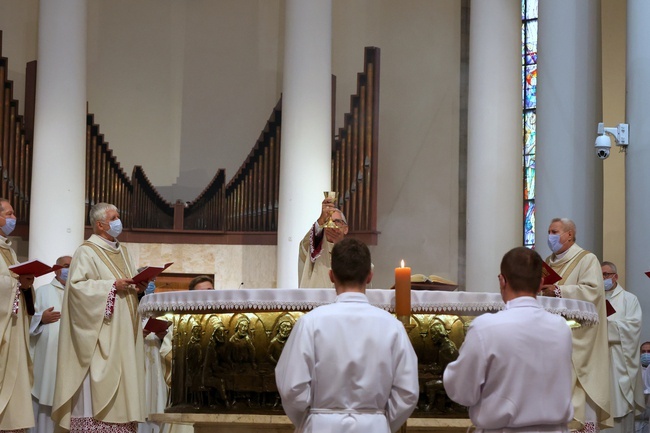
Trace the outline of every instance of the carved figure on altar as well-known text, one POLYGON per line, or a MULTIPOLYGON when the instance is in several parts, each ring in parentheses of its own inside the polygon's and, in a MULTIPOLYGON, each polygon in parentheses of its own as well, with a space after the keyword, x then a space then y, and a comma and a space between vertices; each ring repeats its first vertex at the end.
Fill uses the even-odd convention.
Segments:
POLYGON ((225 379, 227 371, 222 364, 221 359, 226 340, 226 336, 227 330, 221 321, 218 321, 211 335, 207 347, 203 367, 203 386, 207 391, 208 405, 212 408, 216 408, 217 395, 219 396, 226 407, 230 409, 230 403, 227 396, 225 379))
POLYGON ((276 366, 282 351, 293 327, 293 323, 288 319, 282 321, 279 325, 278 329, 278 333, 274 336, 270 343, 268 353, 268 357, 272 364, 276 366))
POLYGON ((190 339, 187 345, 186 358, 186 368, 187 378, 186 382, 187 394, 187 401, 191 403, 195 408, 201 407, 202 381, 203 353, 201 344, 201 340, 203 333, 201 326, 197 323, 192 327, 190 339))
POLYGON ((429 328, 429 332, 434 348, 434 360, 429 366, 425 367, 425 372, 429 372, 433 375, 433 379, 426 381, 424 386, 427 399, 427 403, 425 407, 425 411, 429 411, 433 409, 443 412, 449 409, 452 402, 447 398, 442 381, 442 374, 447 365, 458 358, 458 350, 454 342, 449 338, 449 334, 443 322, 434 318, 429 328))
POLYGON ((254 369, 256 368, 255 357, 255 347, 249 335, 250 321, 246 316, 242 316, 237 321, 235 326, 234 333, 229 340, 229 344, 227 347, 227 354, 229 362, 235 367, 239 366, 242 367, 249 363, 254 369))

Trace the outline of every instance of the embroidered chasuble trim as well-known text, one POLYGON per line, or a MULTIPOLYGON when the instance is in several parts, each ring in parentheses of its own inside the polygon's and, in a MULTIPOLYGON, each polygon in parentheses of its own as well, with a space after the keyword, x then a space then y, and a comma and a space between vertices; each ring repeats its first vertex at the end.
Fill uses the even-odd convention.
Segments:
MULTIPOLYGON (((108 255, 109 253, 97 245, 86 240, 82 245, 89 246, 114 276, 116 280, 121 279, 128 279, 133 278, 126 273, 129 271, 128 263, 130 263, 130 257, 128 257, 128 252, 122 248, 116 251, 109 251, 112 255, 120 257, 126 271, 118 267, 108 255)), ((138 320, 137 306, 134 301, 132 296, 127 295, 126 300, 133 323, 134 334, 137 334, 138 328, 136 321, 138 320)), ((107 306, 111 301, 111 293, 115 293, 111 291, 107 300, 107 306)), ((116 290, 115 283, 112 287, 116 290)), ((115 298, 113 297, 113 303, 115 298)))
POLYGON ((565 273, 562 272, 563 267, 564 269, 565 264, 558 266, 556 263, 555 265, 550 262, 550 258, 547 264, 556 272, 560 275, 562 275, 562 279, 555 284, 563 285, 568 277, 569 277, 577 265, 581 260, 585 256, 590 252, 586 250, 583 250, 579 253, 570 261, 565 273))

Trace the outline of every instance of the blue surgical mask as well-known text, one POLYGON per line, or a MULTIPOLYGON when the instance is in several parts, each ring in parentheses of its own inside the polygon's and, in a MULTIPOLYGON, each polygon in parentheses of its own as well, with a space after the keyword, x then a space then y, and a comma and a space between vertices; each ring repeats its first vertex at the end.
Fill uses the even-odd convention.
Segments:
POLYGON ((2 232, 6 235, 4 236, 9 236, 11 232, 15 229, 16 223, 16 219, 12 218, 6 218, 5 221, 5 225, 1 227, 2 232))
POLYGON ((145 290, 145 295, 152 294, 154 293, 156 287, 154 282, 152 281, 151 280, 148 284, 146 289, 145 290))
POLYGON ((607 292, 613 288, 613 282, 611 278, 609 278, 604 280, 604 287, 607 292))
POLYGON ((68 268, 62 268, 60 273, 59 278, 64 281, 62 282, 67 282, 69 270, 68 268))
POLYGON ((548 245, 552 252, 555 253, 561 249, 563 245, 564 244, 560 242, 560 239, 561 235, 557 234, 549 234, 548 237, 548 245))
POLYGON ((641 353, 641 363, 643 367, 648 367, 646 366, 650 365, 650 353, 641 353))
POLYGON ((108 234, 113 237, 116 238, 121 234, 122 230, 122 223, 120 219, 115 219, 117 220, 110 221, 109 224, 110 227, 108 231, 107 229, 107 234, 108 234))

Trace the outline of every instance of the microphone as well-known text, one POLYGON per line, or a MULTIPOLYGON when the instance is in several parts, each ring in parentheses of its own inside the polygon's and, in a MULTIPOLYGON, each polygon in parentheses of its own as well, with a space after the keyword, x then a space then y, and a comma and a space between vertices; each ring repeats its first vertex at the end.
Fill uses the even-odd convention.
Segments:
POLYGON ((238 288, 239 289, 241 289, 243 287, 244 283, 245 282, 241 282, 241 283, 238 288))

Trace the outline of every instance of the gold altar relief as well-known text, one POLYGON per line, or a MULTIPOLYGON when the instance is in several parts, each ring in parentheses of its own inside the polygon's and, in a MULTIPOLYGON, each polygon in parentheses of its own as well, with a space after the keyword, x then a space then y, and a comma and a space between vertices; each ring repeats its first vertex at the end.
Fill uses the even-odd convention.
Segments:
MULTIPOLYGON (((174 323, 172 377, 168 412, 249 413, 263 413, 274 414, 283 413, 275 382, 274 369, 295 322, 305 313, 299 312, 237 312, 233 313, 188 314, 167 314, 166 318, 174 323)), ((427 417, 466 416, 466 410, 447 399, 442 383, 442 373, 447 364, 456 359, 471 317, 449 315, 415 314, 411 316, 412 329, 407 332, 419 359, 420 398, 414 416, 427 417)))

